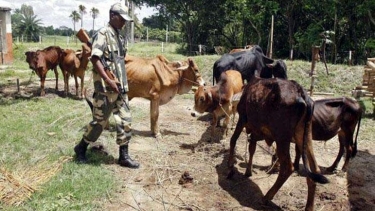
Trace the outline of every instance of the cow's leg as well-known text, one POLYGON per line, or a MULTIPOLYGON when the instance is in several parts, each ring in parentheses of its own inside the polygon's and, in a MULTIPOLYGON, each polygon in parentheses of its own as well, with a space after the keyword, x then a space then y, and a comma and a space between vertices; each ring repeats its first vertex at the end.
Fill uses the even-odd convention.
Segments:
POLYGON ((77 79, 77 75, 74 75, 75 84, 76 92, 76 96, 78 96, 78 91, 79 93, 78 87, 79 87, 77 79))
POLYGON ((219 115, 215 110, 212 114, 211 130, 211 138, 210 136, 211 141, 214 139, 215 135, 215 129, 219 118, 218 114, 219 115))
MULTIPOLYGON (((337 168, 338 164, 339 163, 341 159, 343 154, 344 154, 344 147, 347 147, 345 134, 341 129, 338 133, 339 147, 339 151, 337 156, 335 160, 331 166, 327 168, 327 171, 332 172, 337 168)), ((347 164, 347 161, 345 159, 345 163, 342 170, 345 171, 344 168, 345 166, 346 168, 345 164, 347 164)), ((346 156, 349 160, 350 156, 348 158, 348 151, 347 149, 346 156)))
POLYGON ((84 76, 82 76, 80 77, 81 81, 81 90, 79 96, 81 99, 83 96, 84 82, 84 76))
POLYGON ((57 67, 54 68, 55 79, 56 77, 56 82, 55 91, 58 92, 58 74, 57 67))
POLYGON ((252 167, 253 157, 256 150, 256 143, 258 142, 250 137, 248 140, 249 144, 248 150, 249 152, 249 159, 245 174, 245 176, 249 177, 252 176, 252 167))
POLYGON ((274 196, 289 177, 292 173, 293 172, 293 168, 290 156, 290 151, 289 153, 290 147, 290 141, 280 141, 282 142, 277 142, 276 150, 278 158, 279 158, 280 166, 280 170, 276 181, 274 184, 264 197, 263 200, 265 202, 272 200, 274 196))
POLYGON ((159 129, 158 121, 159 111, 159 99, 151 99, 150 104, 150 110, 151 128, 152 134, 156 137, 162 136, 161 135, 159 129))
POLYGON ((312 141, 312 136, 311 129, 308 129, 307 134, 305 134, 302 132, 300 131, 304 131, 303 127, 297 127, 296 129, 296 133, 294 137, 294 139, 296 146, 294 147, 298 148, 299 151, 302 155, 306 152, 308 162, 305 164, 307 168, 308 168, 314 173, 319 173, 321 172, 319 167, 316 161, 313 150, 312 141), (304 143, 305 135, 307 135, 306 140, 306 148, 304 153, 303 148, 304 143))
POLYGON ((41 79, 41 91, 40 96, 45 96, 45 88, 44 83, 45 85, 46 74, 41 74, 40 81, 41 79))
POLYGON ((229 103, 223 108, 225 113, 224 112, 225 117, 223 126, 224 128, 223 138, 226 138, 228 134, 230 118, 230 116, 232 113, 232 105, 233 104, 229 103))
POLYGON ((348 168, 350 158, 352 158, 353 154, 353 139, 354 129, 353 132, 342 133, 342 135, 339 131, 339 135, 338 133, 340 143, 344 142, 345 143, 346 155, 345 161, 343 167, 342 166, 342 171, 346 172, 348 168))
POLYGON ((311 178, 307 177, 306 178, 306 179, 308 187, 308 195, 307 202, 305 208, 306 211, 313 211, 314 209, 314 203, 316 187, 316 184, 311 178))
POLYGON ((240 117, 237 123, 236 128, 231 138, 230 142, 230 146, 228 162, 228 166, 229 172, 227 178, 231 178, 234 174, 235 155, 235 148, 237 140, 239 137, 245 125, 245 119, 240 117))
POLYGON ((62 74, 64 74, 64 95, 67 96, 69 92, 69 72, 66 71, 62 74))
POLYGON ((299 146, 295 146, 295 153, 296 153, 294 162, 293 167, 294 165, 294 170, 297 171, 299 170, 299 162, 301 157, 301 153, 298 147, 299 146))

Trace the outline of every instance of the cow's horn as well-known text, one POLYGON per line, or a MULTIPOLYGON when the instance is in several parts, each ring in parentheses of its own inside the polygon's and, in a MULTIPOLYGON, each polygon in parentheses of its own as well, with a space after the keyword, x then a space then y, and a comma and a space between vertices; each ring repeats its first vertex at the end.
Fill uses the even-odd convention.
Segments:
POLYGON ((212 100, 212 94, 209 90, 208 92, 208 97, 211 102, 212 100))
POLYGON ((275 66, 277 62, 276 59, 273 63, 265 64, 270 68, 276 67, 275 66))

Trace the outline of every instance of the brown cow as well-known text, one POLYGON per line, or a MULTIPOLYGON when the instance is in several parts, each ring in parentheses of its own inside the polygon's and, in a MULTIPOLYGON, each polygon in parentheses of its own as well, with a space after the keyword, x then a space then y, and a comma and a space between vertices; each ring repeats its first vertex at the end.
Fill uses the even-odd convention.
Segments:
MULTIPOLYGON (((312 139, 319 141, 326 141, 338 135, 340 149, 337 157, 331 166, 327 168, 327 171, 332 172, 335 170, 344 152, 344 146, 346 150, 346 155, 345 162, 342 169, 345 173, 348 168, 350 158, 354 158, 357 152, 357 140, 362 113, 362 109, 357 101, 346 97, 338 98, 316 100, 314 104, 314 109, 312 121, 312 139), (353 141, 353 137, 357 125, 357 131, 354 143, 353 141)), ((296 171, 299 167, 300 153, 296 147, 296 155, 294 165, 296 171)))
POLYGON ((215 128, 217 124, 220 117, 225 115, 224 126, 224 137, 228 136, 227 135, 229 126, 230 116, 235 114, 236 109, 238 101, 232 102, 233 95, 241 92, 243 85, 241 74, 235 70, 228 70, 230 71, 223 72, 218 83, 214 86, 199 86, 195 94, 195 102, 194 109, 200 113, 209 112, 213 114, 213 117, 211 125, 211 138, 213 138, 215 133, 215 128))
POLYGON ((32 62, 34 61, 34 56, 35 58, 36 52, 34 51, 28 51, 26 52, 25 53, 26 57, 26 61, 29 65, 29 68, 33 70, 34 72, 36 68, 36 62, 32 62))
POLYGON ((164 57, 160 55, 155 58, 147 59, 127 55, 125 59, 126 65, 126 69, 129 87, 129 92, 127 93, 130 100, 135 97, 141 97, 150 100, 150 108, 151 130, 156 137, 161 136, 158 123, 159 110, 159 106, 168 103, 177 94, 183 94, 189 92, 193 85, 204 85, 204 81, 195 62, 190 58, 185 62, 170 62, 164 57))
POLYGON ((83 44, 82 47, 82 51, 76 52, 74 50, 70 49, 66 49, 63 51, 60 63, 60 67, 63 73, 64 79, 64 93, 66 96, 69 92, 69 79, 70 75, 73 75, 75 80, 76 94, 76 96, 81 97, 82 97, 84 85, 85 70, 86 71, 91 53, 91 49, 87 44, 83 44), (81 90, 79 93, 78 84, 77 78, 78 76, 81 80, 81 90))
MULTIPOLYGON (((249 150, 249 163, 255 151, 256 141, 264 139, 275 142, 277 147, 276 152, 279 158, 280 164, 280 171, 275 183, 263 198, 263 202, 271 201, 277 192, 293 172, 293 167, 290 155, 290 144, 294 138, 297 148, 302 152, 303 163, 307 173, 308 196, 305 210, 313 210, 316 186, 315 182, 323 183, 327 183, 328 179, 319 173, 319 169, 313 153, 311 137, 311 122, 313 110, 313 102, 301 86, 294 81, 290 81, 282 79, 262 79, 255 77, 245 86, 239 103, 237 107, 239 118, 236 128, 230 142, 230 151, 228 165, 231 170, 228 177, 232 176, 234 172, 234 153, 236 142, 244 127, 246 128, 246 132, 251 135, 249 150)), ((245 175, 251 177, 251 166, 248 166, 245 175)))
POLYGON ((48 70, 53 69, 55 74, 56 80, 56 84, 55 88, 57 92, 58 90, 58 77, 57 66, 59 63, 60 57, 62 53, 62 49, 60 47, 56 46, 51 46, 42 50, 38 50, 34 53, 33 53, 29 51, 25 53, 26 57, 26 61, 29 63, 29 67, 33 69, 40 78, 41 84, 41 91, 40 95, 43 96, 45 95, 44 85, 47 73, 48 70))

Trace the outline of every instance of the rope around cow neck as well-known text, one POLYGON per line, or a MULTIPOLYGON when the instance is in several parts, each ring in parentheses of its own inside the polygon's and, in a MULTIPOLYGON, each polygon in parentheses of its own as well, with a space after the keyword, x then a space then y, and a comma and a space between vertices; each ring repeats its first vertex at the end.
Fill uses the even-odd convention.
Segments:
POLYGON ((190 80, 186 78, 182 78, 185 80, 199 86, 200 84, 194 81, 190 80))

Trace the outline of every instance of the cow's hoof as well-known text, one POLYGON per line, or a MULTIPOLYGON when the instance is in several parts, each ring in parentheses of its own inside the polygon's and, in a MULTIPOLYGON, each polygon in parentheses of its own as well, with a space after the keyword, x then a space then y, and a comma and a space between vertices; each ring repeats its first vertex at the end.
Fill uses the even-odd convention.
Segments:
POLYGON ((158 133, 154 135, 154 136, 157 141, 162 141, 163 139, 163 138, 161 134, 162 133, 158 133))
POLYGON ((326 168, 326 171, 331 173, 335 171, 336 169, 337 168, 330 166, 332 167, 326 168))
POLYGON ((246 169, 245 176, 247 177, 251 177, 252 175, 252 174, 251 170, 246 169))
POLYGON ((232 168, 229 172, 227 176, 227 180, 228 179, 234 178, 233 177, 235 173, 235 170, 232 168))

